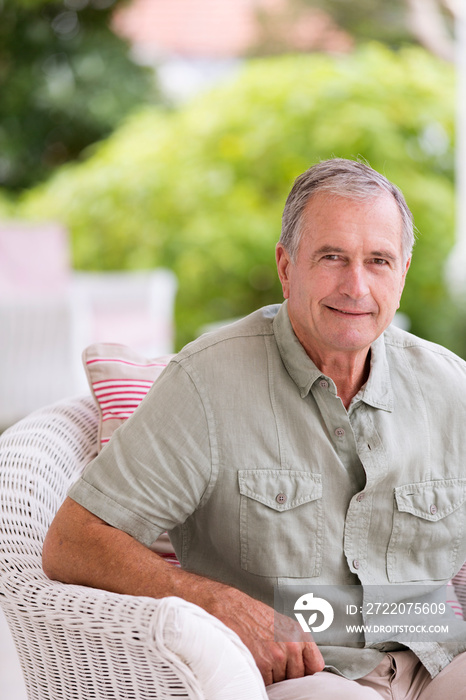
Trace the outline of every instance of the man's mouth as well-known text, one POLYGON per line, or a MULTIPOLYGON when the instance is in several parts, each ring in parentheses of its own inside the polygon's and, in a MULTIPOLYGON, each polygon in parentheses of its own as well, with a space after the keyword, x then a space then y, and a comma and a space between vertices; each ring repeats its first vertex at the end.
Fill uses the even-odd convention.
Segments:
POLYGON ((373 312, 370 311, 360 310, 350 310, 340 309, 335 307, 329 306, 327 306, 331 311, 344 315, 356 317, 369 315, 373 312))

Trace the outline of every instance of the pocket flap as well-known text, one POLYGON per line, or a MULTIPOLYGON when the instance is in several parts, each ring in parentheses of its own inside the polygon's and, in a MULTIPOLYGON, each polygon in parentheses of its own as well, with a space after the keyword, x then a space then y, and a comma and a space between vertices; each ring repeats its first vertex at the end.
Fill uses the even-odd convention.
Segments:
POLYGON ((286 470, 262 470, 240 470, 238 473, 240 493, 278 511, 285 511, 322 497, 322 490, 321 475, 307 472, 286 470))
POLYGON ((408 484, 395 488, 395 497, 397 505, 399 511, 407 512, 430 521, 439 521, 460 507, 466 499, 466 479, 450 479, 448 480, 437 480, 408 484))

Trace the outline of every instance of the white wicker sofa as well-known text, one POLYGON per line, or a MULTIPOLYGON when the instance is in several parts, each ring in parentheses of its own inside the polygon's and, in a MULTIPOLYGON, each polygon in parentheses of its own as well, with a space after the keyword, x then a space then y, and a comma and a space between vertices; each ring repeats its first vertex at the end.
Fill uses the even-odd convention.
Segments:
POLYGON ((63 401, 35 412, 7 430, 0 438, 0 601, 17 647, 29 700, 147 700, 177 698, 220 700, 263 700, 267 697, 262 680, 251 655, 235 633, 199 608, 178 598, 155 599, 120 595, 85 587, 49 581, 41 569, 42 542, 49 526, 68 489, 95 453, 99 418, 95 403, 90 396, 63 401))

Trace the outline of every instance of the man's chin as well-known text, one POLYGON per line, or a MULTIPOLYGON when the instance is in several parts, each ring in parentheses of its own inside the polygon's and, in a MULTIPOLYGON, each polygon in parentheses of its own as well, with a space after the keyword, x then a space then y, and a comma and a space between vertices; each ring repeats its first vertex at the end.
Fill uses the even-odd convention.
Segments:
POLYGON ((368 351, 371 345, 377 337, 381 334, 382 330, 373 328, 369 329, 362 329, 358 332, 354 327, 350 332, 335 333, 329 337, 330 342, 329 345, 334 348, 335 351, 354 353, 368 351))

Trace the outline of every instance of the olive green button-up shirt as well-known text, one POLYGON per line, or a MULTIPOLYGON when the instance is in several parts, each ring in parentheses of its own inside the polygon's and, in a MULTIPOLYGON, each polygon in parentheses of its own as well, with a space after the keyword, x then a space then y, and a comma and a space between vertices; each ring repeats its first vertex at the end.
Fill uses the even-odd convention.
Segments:
MULTIPOLYGON (((307 355, 292 330, 285 304, 263 308, 238 322, 198 339, 180 352, 162 374, 133 416, 120 428, 70 492, 71 497, 104 520, 150 546, 162 531, 168 530, 183 568, 229 583, 273 606, 275 592, 292 584, 347 585, 367 587, 393 584, 432 583, 442 587, 459 569, 466 558, 466 444, 465 439, 466 363, 445 349, 390 326, 372 345, 369 379, 345 410, 332 379, 323 375, 307 355)), ((327 665, 350 678, 361 677, 374 668, 390 646, 371 638, 352 646, 341 644, 321 648, 327 665)), ((433 676, 458 653, 466 649, 466 633, 453 631, 447 641, 409 644, 433 676)))

